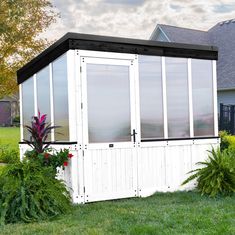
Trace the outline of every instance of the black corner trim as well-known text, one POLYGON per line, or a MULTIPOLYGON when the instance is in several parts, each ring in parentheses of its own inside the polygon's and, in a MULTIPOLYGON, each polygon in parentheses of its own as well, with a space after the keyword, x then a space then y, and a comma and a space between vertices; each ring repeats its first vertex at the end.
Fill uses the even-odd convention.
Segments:
POLYGON ((68 33, 28 63, 23 67, 17 71, 17 80, 18 84, 20 84, 53 61, 60 56, 70 49, 74 50, 75 49, 89 50, 110 52, 127 53, 145 55, 167 56, 171 57, 194 58, 216 60, 218 59, 218 51, 217 47, 211 46, 198 45, 177 43, 163 42, 148 40, 131 39, 129 38, 111 37, 85 34, 73 33, 68 33))
POLYGON ((156 142, 163 141, 170 141, 185 140, 193 140, 208 139, 217 139, 221 137, 217 136, 215 137, 214 135, 213 137, 211 136, 207 137, 201 137, 185 138, 176 138, 160 139, 155 139, 141 140, 141 142, 154 142, 158 141, 156 142))
MULTIPOLYGON (((46 142, 42 143, 46 145, 46 144, 55 145, 68 145, 77 144, 77 142, 76 141, 72 142, 66 141, 60 141, 62 142, 56 141, 58 142, 46 142)), ((26 142, 22 141, 23 142, 19 142, 19 144, 28 144, 26 142)))

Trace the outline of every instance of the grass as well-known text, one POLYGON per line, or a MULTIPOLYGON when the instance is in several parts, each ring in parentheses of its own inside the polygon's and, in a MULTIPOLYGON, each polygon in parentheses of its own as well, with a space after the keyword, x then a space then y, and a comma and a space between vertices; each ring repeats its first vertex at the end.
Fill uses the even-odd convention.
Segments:
POLYGON ((10 148, 19 148, 19 144, 18 143, 20 140, 20 128, 18 127, 0 127, 0 145, 9 145, 10 148))
POLYGON ((88 235, 111 234, 149 235, 154 234, 218 234, 235 234, 235 196, 231 197, 213 199, 205 196, 201 196, 195 192, 175 192, 177 193, 156 194, 148 198, 137 198, 113 201, 92 203, 88 204, 75 206, 71 213, 50 221, 28 224, 21 224, 7 225, 1 228, 0 233, 5 235, 18 234, 25 235, 38 234, 42 235, 49 234, 61 235, 80 234, 88 235))

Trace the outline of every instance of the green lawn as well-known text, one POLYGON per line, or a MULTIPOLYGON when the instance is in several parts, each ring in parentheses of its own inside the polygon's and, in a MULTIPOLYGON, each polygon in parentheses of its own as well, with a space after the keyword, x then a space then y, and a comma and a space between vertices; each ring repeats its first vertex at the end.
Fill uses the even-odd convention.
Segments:
POLYGON ((113 201, 93 203, 83 205, 75 206, 73 210, 70 214, 62 216, 52 221, 37 223, 8 225, 1 228, 0 233, 5 235, 9 234, 12 235, 22 234, 26 235, 39 234, 43 235, 48 234, 60 235, 81 234, 93 235, 120 234, 146 235, 157 234, 216 234, 220 235, 229 234, 235 234, 235 196, 224 198, 212 199, 205 196, 201 197, 198 193, 192 192, 176 192, 178 193, 157 194, 148 198, 139 198, 113 201))
POLYGON ((6 144, 13 148, 19 148, 18 143, 20 140, 20 128, 18 127, 0 127, 0 145, 4 145, 6 144))

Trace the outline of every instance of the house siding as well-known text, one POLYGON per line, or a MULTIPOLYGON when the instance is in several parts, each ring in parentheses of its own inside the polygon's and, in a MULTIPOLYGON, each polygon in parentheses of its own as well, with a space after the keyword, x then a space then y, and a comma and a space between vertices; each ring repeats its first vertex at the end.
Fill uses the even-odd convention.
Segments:
POLYGON ((156 41, 169 42, 169 41, 162 31, 159 29, 157 29, 157 32, 152 35, 150 40, 156 41))
POLYGON ((11 114, 11 102, 9 101, 0 101, 0 126, 7 126, 11 125, 12 121, 11 114))
POLYGON ((167 38, 165 36, 162 32, 159 32, 152 40, 160 41, 164 42, 168 42, 167 38))

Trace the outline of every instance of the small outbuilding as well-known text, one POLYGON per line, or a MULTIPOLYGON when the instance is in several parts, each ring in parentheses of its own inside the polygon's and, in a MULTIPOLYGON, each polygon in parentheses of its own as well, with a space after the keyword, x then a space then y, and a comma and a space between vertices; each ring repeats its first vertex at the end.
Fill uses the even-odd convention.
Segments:
MULTIPOLYGON (((74 155, 68 167, 60 175, 71 189, 72 198, 74 203, 82 203, 119 198, 148 196, 158 191, 162 192, 188 189, 194 187, 193 184, 182 187, 181 183, 185 180, 189 171, 195 168, 195 163, 206 159, 210 148, 219 146, 217 111, 216 61, 218 57, 217 47, 209 46, 183 44, 91 35, 72 33, 68 33, 63 37, 22 68, 17 73, 20 90, 21 122, 21 140, 29 138, 24 125, 29 124, 33 115, 37 115, 38 110, 48 115, 48 121, 55 125, 61 126, 59 133, 52 131, 50 138, 50 142, 55 149, 68 148, 74 155)), ((22 141, 20 145, 21 157, 29 147, 22 141)))
POLYGON ((0 126, 6 127, 4 126, 9 126, 17 124, 15 121, 15 120, 19 115, 19 106, 18 97, 13 97, 7 96, 9 97, 5 97, 2 99, 0 99, 0 126))

